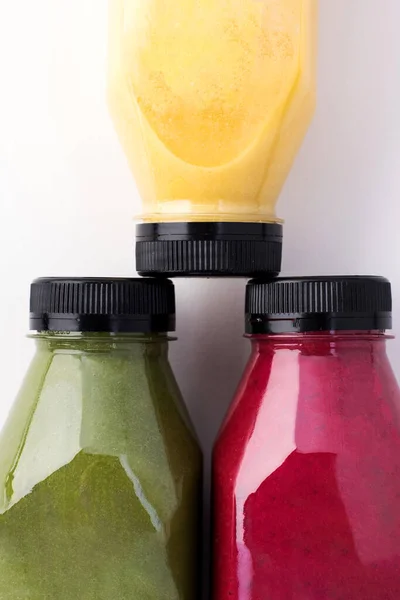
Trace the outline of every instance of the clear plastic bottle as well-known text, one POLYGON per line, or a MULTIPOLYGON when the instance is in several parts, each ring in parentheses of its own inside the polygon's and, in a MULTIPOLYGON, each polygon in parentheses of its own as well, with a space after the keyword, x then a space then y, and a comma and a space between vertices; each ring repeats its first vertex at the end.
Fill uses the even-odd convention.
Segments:
MULTIPOLYGON (((206 230, 209 239, 229 242, 229 234, 248 242, 247 232, 259 233, 257 225, 277 222, 275 204, 314 113, 317 16, 318 0, 110 0, 109 104, 112 117, 143 200, 142 221, 154 224, 153 228, 138 227, 139 241, 154 241, 153 252, 164 241, 187 241, 203 241, 206 230), (227 229, 225 239, 220 240, 220 230, 195 224, 204 223, 251 223, 253 227, 227 229), (192 223, 189 233, 185 225, 192 223)), ((167 271, 167 265, 151 263, 139 252, 139 272, 167 271)), ((210 264, 208 269, 224 275, 220 264, 210 264)), ((260 239, 277 230, 264 227, 260 239)), ((185 274, 193 274, 193 264, 187 264, 185 274)))
POLYGON ((252 354, 234 402, 223 426, 214 451, 214 600, 355 600, 397 600, 400 595, 400 392, 386 353, 386 330, 391 327, 391 304, 390 283, 380 278, 328 278, 279 280, 266 284, 254 282, 249 283, 247 301, 247 329, 252 345, 252 354))
POLYGON ((37 350, 21 390, 0 437, 0 597, 9 600, 76 600, 127 600, 132 598, 176 600, 192 600, 197 594, 197 532, 200 515, 201 481, 201 454, 168 360, 168 332, 174 329, 174 290, 171 283, 146 280, 52 279, 33 282, 31 301, 31 327, 37 350))

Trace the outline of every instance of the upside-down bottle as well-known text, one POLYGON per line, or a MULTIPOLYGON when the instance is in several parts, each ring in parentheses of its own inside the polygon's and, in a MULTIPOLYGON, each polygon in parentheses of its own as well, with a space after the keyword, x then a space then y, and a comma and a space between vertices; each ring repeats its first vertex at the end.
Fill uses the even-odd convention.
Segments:
POLYGON ((391 328, 391 294, 389 281, 379 278, 322 277, 278 280, 270 283, 252 281, 247 288, 247 332, 252 344, 252 354, 236 397, 223 426, 214 450, 214 600, 399 600, 400 589, 400 392, 386 353, 386 330, 391 328))
POLYGON ((114 123, 137 184, 143 205, 137 230, 137 267, 140 274, 197 275, 254 275, 279 273, 281 260, 282 227, 276 214, 275 205, 314 112, 317 15, 318 0, 110 0, 109 104, 114 123))

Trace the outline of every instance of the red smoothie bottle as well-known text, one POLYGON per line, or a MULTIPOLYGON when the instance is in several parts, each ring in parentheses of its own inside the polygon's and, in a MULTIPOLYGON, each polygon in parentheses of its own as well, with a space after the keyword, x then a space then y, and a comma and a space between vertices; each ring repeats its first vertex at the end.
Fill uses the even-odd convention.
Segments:
POLYGON ((391 289, 388 280, 371 277, 312 277, 293 279, 280 279, 270 282, 251 281, 247 287, 246 312, 246 330, 252 344, 252 353, 235 399, 225 420, 214 450, 213 465, 214 523, 214 600, 400 600, 400 391, 386 354, 386 330, 391 329, 391 289))

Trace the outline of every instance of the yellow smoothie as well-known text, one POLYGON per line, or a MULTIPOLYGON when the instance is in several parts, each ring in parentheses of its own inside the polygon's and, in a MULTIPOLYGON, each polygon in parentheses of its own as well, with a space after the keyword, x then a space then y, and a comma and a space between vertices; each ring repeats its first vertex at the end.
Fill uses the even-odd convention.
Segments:
POLYGON ((109 105, 113 120, 143 201, 142 220, 152 222, 183 221, 276 221, 275 204, 314 112, 315 100, 315 83, 317 0, 110 0, 109 105))

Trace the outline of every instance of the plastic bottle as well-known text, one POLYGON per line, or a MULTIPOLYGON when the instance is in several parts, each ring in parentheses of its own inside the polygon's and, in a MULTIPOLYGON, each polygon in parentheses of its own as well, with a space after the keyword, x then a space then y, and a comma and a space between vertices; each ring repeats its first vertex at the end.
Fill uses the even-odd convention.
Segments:
POLYGON ((317 278, 283 279, 268 283, 252 281, 247 288, 247 332, 252 344, 252 353, 236 397, 223 426, 214 450, 214 600, 398 600, 400 592, 400 392, 386 353, 386 330, 391 328, 391 294, 389 281, 380 278, 322 277, 317 278))
POLYGON ((132 598, 176 600, 193 600, 197 593, 197 537, 201 492, 201 454, 168 360, 168 331, 174 330, 175 318, 174 288, 170 281, 130 279, 43 279, 33 282, 31 297, 31 328, 37 349, 24 383, 0 437, 0 597, 9 600, 77 600, 127 600, 132 598))
POLYGON ((110 0, 109 102, 111 114, 143 201, 142 224, 138 226, 137 267, 141 274, 161 273, 173 275, 242 275, 280 272, 280 255, 275 246, 281 244, 282 231, 274 207, 314 112, 317 15, 318 0, 110 0))

